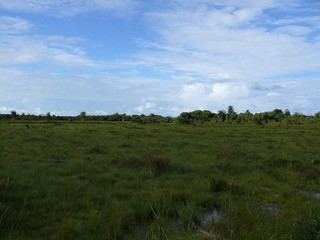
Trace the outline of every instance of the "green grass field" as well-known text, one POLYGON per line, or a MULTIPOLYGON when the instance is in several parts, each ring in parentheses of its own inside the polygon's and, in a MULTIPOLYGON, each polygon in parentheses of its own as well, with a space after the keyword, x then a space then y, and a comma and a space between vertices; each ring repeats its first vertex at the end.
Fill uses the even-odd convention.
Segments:
POLYGON ((301 240, 320 239, 320 125, 285 125, 207 124, 199 125, 159 124, 107 123, 58 124, 48 123, 0 123, 0 239, 177 239, 297 239, 301 240))

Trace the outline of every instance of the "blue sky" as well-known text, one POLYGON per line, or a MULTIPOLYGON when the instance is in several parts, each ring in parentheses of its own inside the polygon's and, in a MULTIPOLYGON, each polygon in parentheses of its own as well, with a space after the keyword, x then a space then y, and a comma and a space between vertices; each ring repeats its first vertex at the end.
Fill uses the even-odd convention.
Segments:
POLYGON ((110 114, 118 112, 131 114, 152 113, 175 116, 181 112, 202 109, 217 111, 233 105, 236 111, 244 111, 248 109, 253 112, 267 111, 278 108, 310 114, 320 111, 320 2, 316 0, 187 0, 116 0, 0 0, 0 113, 6 113, 13 109, 19 112, 42 114, 49 112, 60 115, 78 115, 82 110, 90 114, 110 114))

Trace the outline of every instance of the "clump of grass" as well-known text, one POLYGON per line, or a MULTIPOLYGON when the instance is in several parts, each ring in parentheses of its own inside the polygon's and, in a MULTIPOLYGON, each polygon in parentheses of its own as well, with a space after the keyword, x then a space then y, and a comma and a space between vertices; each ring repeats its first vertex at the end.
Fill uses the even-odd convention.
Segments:
POLYGON ((172 193, 171 197, 174 202, 184 205, 186 204, 188 200, 188 196, 186 192, 182 190, 180 191, 176 191, 172 193))
POLYGON ((130 143, 123 143, 118 146, 121 148, 131 148, 134 146, 130 143))
POLYGON ((294 240, 319 240, 320 238, 320 214, 316 215, 315 213, 310 213, 310 215, 306 217, 299 219, 294 226, 292 236, 294 240))
POLYGON ((304 163, 306 164, 301 164, 293 166, 292 169, 297 172, 301 174, 306 180, 315 180, 319 178, 320 174, 320 169, 316 166, 310 163, 304 163))
POLYGON ((218 193, 225 192, 230 192, 233 194, 240 194, 244 192, 244 189, 240 186, 236 184, 232 183, 230 183, 224 179, 222 178, 216 177, 213 177, 209 178, 209 190, 212 192, 218 193))
POLYGON ((316 157, 318 158, 312 158, 311 160, 311 164, 316 165, 320 165, 320 157, 316 157))
POLYGON ((155 155, 157 156, 150 156, 143 158, 139 158, 135 156, 131 156, 124 158, 120 159, 116 159, 115 158, 114 163, 121 167, 131 168, 138 169, 144 168, 149 169, 153 176, 157 177, 161 175, 166 172, 173 170, 173 166, 170 160, 162 156, 155 155))
POLYGON ((220 233, 217 233, 215 229, 212 228, 208 230, 205 230, 200 228, 199 230, 199 234, 201 238, 202 239, 213 240, 224 239, 218 234, 220 233))
POLYGON ((147 165, 146 161, 143 159, 139 158, 135 156, 130 156, 128 157, 127 157, 119 159, 115 159, 113 162, 119 166, 122 167, 133 168, 137 169, 146 167, 147 165))
POLYGON ((197 219, 197 207, 194 202, 189 202, 184 205, 184 206, 179 208, 178 212, 179 216, 179 218, 177 222, 182 227, 187 230, 191 229, 194 226, 197 219))
POLYGON ((219 178, 210 178, 209 181, 209 188, 211 192, 222 192, 230 190, 230 186, 226 180, 219 178))
POLYGON ((300 161, 295 159, 291 159, 287 156, 282 154, 275 154, 271 156, 270 156, 268 160, 266 161, 265 162, 266 165, 270 167, 276 167, 278 168, 290 166, 300 166, 301 164, 301 162, 300 161))
POLYGON ((269 150, 271 150, 276 149, 276 145, 274 144, 270 144, 272 143, 269 144, 265 147, 269 150))
POLYGON ((157 191, 154 193, 152 193, 152 197, 150 203, 150 208, 153 220, 157 220, 167 217, 176 218, 178 215, 176 204, 173 200, 172 197, 172 193, 166 192, 167 191, 163 191, 159 192, 157 191))
POLYGON ((88 154, 102 154, 104 153, 104 149, 103 151, 102 147, 96 145, 91 147, 85 152, 88 154))
POLYGON ((80 237, 82 233, 81 231, 83 227, 81 223, 80 222, 73 219, 68 219, 63 222, 63 228, 60 229, 59 236, 63 238, 64 239, 70 240, 74 238, 78 238, 80 237))
POLYGON ((53 154, 49 157, 48 162, 51 163, 65 163, 66 157, 65 155, 61 154, 53 154))
POLYGON ((150 166, 151 172, 152 172, 155 177, 156 175, 156 177, 161 175, 167 171, 172 167, 172 165, 169 159, 166 158, 161 156, 152 156, 147 159, 147 160, 150 166))

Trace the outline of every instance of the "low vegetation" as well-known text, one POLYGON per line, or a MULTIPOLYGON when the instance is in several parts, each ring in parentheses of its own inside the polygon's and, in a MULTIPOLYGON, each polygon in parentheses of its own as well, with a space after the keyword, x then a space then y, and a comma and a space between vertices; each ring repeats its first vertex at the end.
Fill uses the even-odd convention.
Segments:
POLYGON ((86 119, 78 123, 47 121, 8 120, 0 121, 0 239, 24 240, 29 239, 235 239, 320 239, 320 124, 292 124, 283 121, 258 124, 217 124, 213 121, 200 121, 196 124, 180 124, 176 120, 170 123, 154 124, 141 124, 128 121, 121 122, 95 123, 86 119))

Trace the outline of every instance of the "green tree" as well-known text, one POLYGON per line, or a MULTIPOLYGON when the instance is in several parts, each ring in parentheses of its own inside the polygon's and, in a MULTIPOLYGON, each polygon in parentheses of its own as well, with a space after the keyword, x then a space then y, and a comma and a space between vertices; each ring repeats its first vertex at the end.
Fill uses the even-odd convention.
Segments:
POLYGON ((285 118, 286 117, 290 117, 291 115, 290 111, 287 109, 286 109, 284 113, 285 118))
POLYGON ((178 120, 178 122, 182 124, 189 124, 193 122, 193 119, 190 113, 188 112, 183 112, 179 115, 178 120))
POLYGON ((132 115, 131 121, 135 123, 142 123, 142 121, 141 116, 137 115, 132 115))
POLYGON ((264 118, 262 113, 257 113, 255 114, 254 114, 253 118, 253 122, 259 125, 263 125, 264 123, 264 119, 262 118, 264 118))
POLYGON ((87 113, 84 111, 82 111, 79 116, 81 119, 83 123, 86 119, 87 113))
POLYGON ((226 112, 223 110, 219 110, 217 115, 218 117, 218 121, 220 122, 224 122, 226 119, 226 112))
POLYGON ((284 118, 284 114, 282 110, 280 109, 275 109, 271 112, 269 112, 269 116, 268 121, 279 122, 284 118))
POLYGON ((226 117, 228 122, 230 122, 236 119, 236 115, 237 115, 235 111, 234 112, 234 107, 232 106, 228 106, 227 115, 226 117))
POLYGON ((18 115, 16 111, 15 110, 11 110, 13 111, 10 111, 10 114, 13 121, 17 116, 18 115))
POLYGON ((245 120, 246 122, 250 122, 252 119, 253 114, 248 110, 246 110, 245 115, 245 120))
POLYGON ((212 113, 208 110, 198 110, 194 111, 190 113, 193 120, 195 121, 206 122, 210 121, 210 119, 214 118, 214 114, 212 113))
POLYGON ((48 123, 51 119, 51 115, 49 111, 46 115, 46 119, 48 123))

